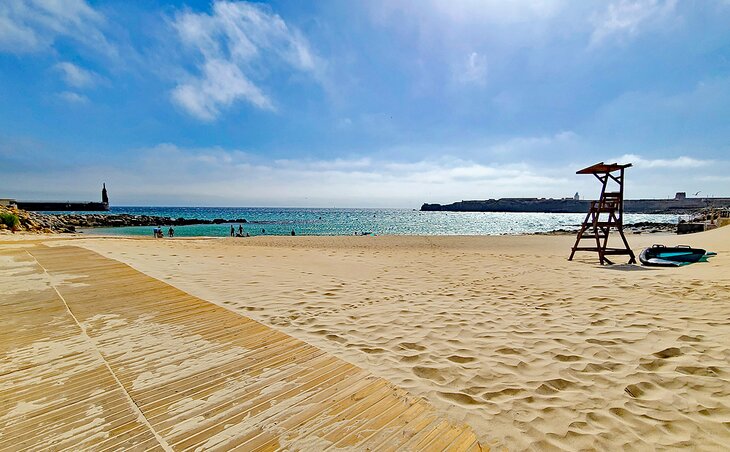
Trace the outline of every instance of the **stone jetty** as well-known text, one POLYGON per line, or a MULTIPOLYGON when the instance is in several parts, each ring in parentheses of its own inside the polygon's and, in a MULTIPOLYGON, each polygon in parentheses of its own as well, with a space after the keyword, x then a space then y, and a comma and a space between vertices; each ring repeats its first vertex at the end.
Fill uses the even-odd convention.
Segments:
POLYGON ((27 211, 13 207, 0 207, 0 213, 17 217, 17 222, 13 225, 0 222, 0 231, 18 231, 44 233, 71 233, 76 232, 78 228, 140 226, 174 226, 202 224, 248 223, 244 218, 231 219, 218 218, 213 220, 190 218, 175 218, 159 216, 124 214, 45 214, 27 211))
POLYGON ((54 217, 66 225, 84 228, 89 227, 113 227, 136 226, 164 226, 171 225, 176 226, 200 224, 248 223, 247 220, 242 218, 234 219, 225 219, 219 218, 211 220, 191 218, 175 218, 159 216, 124 214, 47 214, 46 217, 54 217))

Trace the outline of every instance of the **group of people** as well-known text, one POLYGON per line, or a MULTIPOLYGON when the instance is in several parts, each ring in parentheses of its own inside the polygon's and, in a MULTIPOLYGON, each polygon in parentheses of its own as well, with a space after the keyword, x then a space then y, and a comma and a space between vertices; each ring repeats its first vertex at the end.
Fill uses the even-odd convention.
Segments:
MULTIPOLYGON (((163 230, 161 226, 157 227, 153 229, 153 234, 155 238, 164 238, 164 234, 163 230)), ((170 237, 174 237, 174 230, 172 226, 170 226, 168 232, 168 236, 170 237)))
MULTIPOLYGON (((238 231, 237 233, 233 225, 231 225, 230 230, 230 236, 233 237, 250 237, 250 233, 244 233, 243 226, 241 225, 238 226, 238 231)), ((295 236, 296 234, 295 230, 293 229, 292 228, 291 235, 291 236, 295 236)), ((266 232, 266 230, 262 228, 261 233, 263 236, 266 232)))
MULTIPOLYGON (((230 237, 250 237, 249 233, 245 232, 242 225, 238 225, 238 229, 237 233, 234 225, 230 225, 230 237)), ((153 229, 153 234, 155 238, 164 238, 164 233, 162 227, 158 226, 153 229)), ((168 230, 168 237, 174 237, 175 231, 171 225, 168 230)), ((296 234, 294 229, 291 230, 291 236, 295 236, 296 234)), ((266 229, 262 229, 261 232, 262 235, 266 233, 266 229)))
POLYGON ((244 236, 244 231, 242 225, 239 225, 237 234, 233 225, 231 225, 230 228, 230 236, 233 237, 250 237, 250 233, 245 233, 245 235, 244 236))
MULTIPOLYGON (((244 232, 242 224, 238 226, 238 231, 237 233, 235 229, 233 224, 230 227, 230 236, 233 237, 250 237, 250 233, 244 232)), ((266 230, 262 227, 261 232, 262 235, 266 234, 266 230)), ((292 236, 296 235, 294 230, 292 230, 291 233, 292 236)))

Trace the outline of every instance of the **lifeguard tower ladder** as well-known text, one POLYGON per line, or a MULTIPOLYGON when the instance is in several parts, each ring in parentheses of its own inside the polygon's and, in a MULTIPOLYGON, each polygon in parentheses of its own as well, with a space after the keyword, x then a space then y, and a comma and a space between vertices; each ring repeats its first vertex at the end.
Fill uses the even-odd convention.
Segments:
POLYGON ((591 202, 590 209, 579 231, 569 259, 572 260, 576 251, 583 251, 598 252, 600 264, 614 264, 605 256, 610 255, 630 255, 629 264, 636 263, 635 256, 628 243, 623 231, 623 195, 624 171, 632 164, 606 164, 601 162, 575 172, 578 174, 592 174, 603 184, 599 200, 591 202), (616 228, 624 244, 624 248, 608 248, 608 239, 611 228, 616 228), (588 240, 595 239, 595 246, 580 246, 581 240, 588 240), (610 181, 614 182, 619 186, 613 191, 606 191, 610 181))

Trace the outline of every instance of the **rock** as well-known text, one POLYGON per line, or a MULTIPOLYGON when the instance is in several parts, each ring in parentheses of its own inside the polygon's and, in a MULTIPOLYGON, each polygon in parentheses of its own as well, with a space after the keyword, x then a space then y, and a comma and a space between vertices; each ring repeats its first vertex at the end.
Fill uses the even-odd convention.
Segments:
POLYGON ((703 232, 705 229, 704 223, 683 223, 678 225, 677 234, 686 234, 699 232, 703 232))
MULTIPOLYGON (((44 214, 0 207, 0 212, 6 212, 16 214, 19 219, 19 231, 44 231, 49 230, 54 233, 58 232, 71 233, 78 232, 75 228, 94 227, 154 226, 208 224, 239 223, 249 223, 245 218, 229 219, 218 218, 211 220, 179 217, 175 219, 168 217, 161 217, 145 215, 119 214, 72 214, 62 213, 44 214)), ((9 230, 8 226, 6 226, 0 230, 9 230)))

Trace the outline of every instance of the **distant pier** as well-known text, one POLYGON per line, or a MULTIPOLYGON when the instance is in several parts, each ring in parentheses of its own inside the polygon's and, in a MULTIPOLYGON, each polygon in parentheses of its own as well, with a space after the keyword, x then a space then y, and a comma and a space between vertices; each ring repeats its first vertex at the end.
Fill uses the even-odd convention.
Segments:
POLYGON ((15 204, 20 209, 28 211, 109 211, 109 200, 107 191, 104 182, 101 194, 102 202, 75 202, 67 201, 63 202, 41 201, 22 201, 8 200, 15 204))

